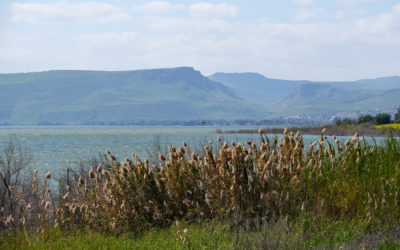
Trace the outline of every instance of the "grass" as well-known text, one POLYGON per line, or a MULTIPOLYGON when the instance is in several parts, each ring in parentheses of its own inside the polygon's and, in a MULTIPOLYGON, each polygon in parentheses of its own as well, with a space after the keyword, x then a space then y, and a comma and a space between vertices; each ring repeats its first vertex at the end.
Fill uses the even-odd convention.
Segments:
MULTIPOLYGON (((5 249, 187 249, 189 246, 177 239, 177 230, 176 226, 172 226, 164 229, 157 228, 153 228, 138 236, 129 234, 115 235, 96 232, 85 232, 77 231, 72 233, 68 233, 57 230, 52 230, 48 233, 49 237, 44 237, 44 233, 33 234, 30 238, 30 242, 21 234, 9 238, 0 248, 5 249)), ((190 240, 190 244, 193 248, 214 249, 221 247, 225 249, 234 247, 233 243, 234 237, 227 232, 219 228, 214 228, 210 231, 210 226, 204 225, 194 225, 187 225, 189 231, 188 236, 190 240)))
POLYGON ((393 129, 400 130, 400 124, 396 123, 394 123, 390 124, 380 125, 374 126, 378 129, 386 129, 384 128, 393 129))
MULTIPOLYGON (((303 215, 292 221, 288 221, 283 218, 257 229, 241 228, 232 228, 228 221, 223 223, 214 221, 197 223, 181 223, 181 228, 188 229, 188 245, 177 238, 178 227, 174 224, 167 228, 155 228, 147 230, 138 236, 127 233, 117 235, 108 233, 73 231, 75 232, 65 232, 58 229, 51 229, 41 233, 34 233, 28 239, 21 233, 9 235, 1 244, 0 249, 278 249, 307 249, 313 247, 335 247, 346 246, 350 247, 363 246, 362 242, 358 242, 362 235, 365 225, 355 221, 315 219, 319 217, 303 215)), ((392 241, 386 241, 380 245, 388 244, 400 246, 392 241)))
MULTIPOLYGON (((120 162, 108 150, 106 154, 107 162, 92 168, 89 172, 77 177, 59 197, 54 197, 45 185, 51 173, 47 173, 41 189, 38 184, 36 171, 33 177, 33 193, 38 194, 36 202, 38 209, 34 212, 17 190, 13 188, 13 192, 21 207, 23 218, 13 218, 12 210, 6 212, 2 218, 8 231, 19 230, 16 236, 3 234, 3 245, 13 248, 16 244, 32 244, 29 248, 54 248, 50 244, 55 244, 56 248, 69 247, 110 245, 116 248, 188 248, 250 248, 259 249, 355 246, 395 246, 400 238, 400 231, 397 227, 400 215, 400 139, 395 137, 389 137, 379 144, 367 142, 357 134, 343 142, 334 136, 331 144, 322 130, 320 139, 308 146, 304 145, 302 135, 285 130, 282 138, 268 138, 261 129, 259 143, 248 141, 244 145, 233 143, 229 145, 219 139, 216 143, 210 141, 201 153, 194 153, 185 142, 181 147, 170 146, 168 156, 159 155, 159 159, 153 163, 134 154, 120 162), (34 229, 44 233, 31 233, 34 229), (181 225, 174 225, 177 220, 181 221, 181 225)), ((29 246, 21 245, 16 248, 24 248, 29 246)))

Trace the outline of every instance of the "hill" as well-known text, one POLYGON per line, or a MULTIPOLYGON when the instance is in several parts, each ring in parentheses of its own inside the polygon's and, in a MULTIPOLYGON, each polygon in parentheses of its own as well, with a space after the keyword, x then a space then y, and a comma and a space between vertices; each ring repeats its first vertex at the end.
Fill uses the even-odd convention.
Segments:
POLYGON ((304 84, 295 88, 289 96, 285 98, 275 106, 276 110, 282 114, 289 115, 293 115, 308 116, 317 119, 327 120, 339 116, 349 116, 353 115, 357 116, 364 113, 392 112, 399 105, 400 95, 400 89, 396 89, 388 91, 384 90, 358 89, 347 89, 342 87, 338 87, 330 85, 323 85, 312 83, 314 84, 304 84))
POLYGON ((302 83, 306 83, 308 81, 295 81, 275 79, 268 78, 260 74, 256 73, 216 73, 208 77, 208 78, 214 81, 220 82, 233 89, 234 93, 243 99, 244 99, 255 104, 257 104, 267 108, 289 94, 295 87, 302 83))
POLYGON ((260 116, 260 112, 248 105, 244 101, 234 94, 233 90, 222 84, 211 80, 203 76, 200 72, 188 67, 179 68, 108 72, 104 71, 85 71, 63 70, 29 73, 7 74, 0 74, 0 123, 24 125, 41 124, 124 124, 142 120, 157 120, 226 119, 253 118, 260 116))
POLYGON ((95 124, 99 125, 118 124, 122 125, 133 124, 163 124, 168 121, 191 121, 253 119, 258 120, 287 118, 292 119, 309 119, 326 122, 336 117, 357 116, 364 113, 394 112, 400 104, 400 77, 388 77, 342 82, 322 82, 282 80, 269 78, 257 73, 217 73, 207 77, 190 67, 180 67, 178 68, 138 70, 128 71, 100 71, 56 70, 30 73, 0 74, 0 124, 23 125, 68 125, 95 124))
POLYGON ((373 79, 366 79, 354 81, 338 81, 316 82, 302 80, 296 81, 276 79, 271 79, 257 73, 216 73, 208 77, 213 80, 221 82, 232 88, 235 94, 242 98, 260 106, 269 111, 269 114, 274 117, 285 117, 289 116, 306 117, 317 120, 322 120, 327 121, 339 116, 356 116, 363 113, 394 112, 396 107, 400 106, 400 77, 396 76, 390 77, 384 77, 373 79))
POLYGON ((400 89, 400 76, 382 77, 374 79, 365 79, 354 81, 319 81, 297 80, 288 80, 268 78, 258 73, 223 73, 219 72, 209 76, 208 78, 214 81, 220 82, 232 88, 237 95, 242 97, 247 96, 273 95, 281 97, 285 97, 298 86, 305 84, 332 85, 333 86, 347 89, 370 90, 383 90, 400 89))

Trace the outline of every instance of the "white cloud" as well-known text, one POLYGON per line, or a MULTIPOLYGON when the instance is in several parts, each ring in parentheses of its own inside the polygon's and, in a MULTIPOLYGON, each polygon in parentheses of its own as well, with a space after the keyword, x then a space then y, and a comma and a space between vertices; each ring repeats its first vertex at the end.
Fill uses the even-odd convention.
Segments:
POLYGON ((19 59, 23 60, 25 58, 34 55, 34 51, 31 49, 19 49, 13 48, 15 49, 0 49, 0 60, 8 60, 13 59, 11 60, 19 59))
POLYGON ((108 45, 115 46, 128 45, 132 42, 138 38, 138 37, 135 33, 131 32, 124 32, 120 33, 112 32, 106 32, 102 33, 98 33, 84 34, 76 35, 72 37, 72 40, 75 41, 82 47, 90 48, 94 46, 100 47, 105 46, 110 46, 108 45))
POLYGON ((164 1, 151 1, 153 2, 149 2, 142 5, 137 5, 132 8, 135 10, 145 12, 154 12, 159 13, 164 12, 168 12, 172 11, 186 8, 185 5, 179 4, 172 4, 168 2, 164 1))
POLYGON ((205 73, 212 73, 216 71, 257 71, 273 77, 296 79, 329 80, 348 80, 360 78, 399 74, 396 62, 400 56, 400 21, 396 18, 400 9, 400 4, 387 13, 355 22, 345 22, 297 23, 293 24, 264 21, 256 23, 240 23, 223 21, 223 26, 217 22, 213 24, 194 18, 170 19, 159 19, 149 22, 151 26, 165 32, 165 34, 181 34, 178 39, 164 40, 164 44, 154 45, 154 49, 159 46, 168 51, 159 52, 155 50, 151 53, 156 59, 156 54, 161 53, 159 61, 167 65, 168 55, 175 55, 173 65, 191 65, 201 70, 205 73))
MULTIPOLYGON (((197 16, 176 17, 162 16, 144 17, 141 29, 135 30, 136 27, 122 27, 109 32, 89 33, 96 31, 89 30, 55 33, 60 37, 57 43, 47 43, 54 34, 44 37, 42 31, 38 41, 27 40, 10 34, 0 33, 0 37, 6 37, 8 42, 0 41, 0 67, 2 71, 36 70, 60 68, 117 70, 183 66, 192 66, 207 74, 222 71, 230 72, 257 71, 271 77, 293 79, 328 80, 346 80, 399 74, 400 42, 400 3, 389 11, 380 15, 367 17, 354 22, 345 19, 340 22, 316 22, 280 23, 266 20, 242 22, 227 20, 215 14, 206 20, 197 16)), ((304 14, 302 21, 312 17, 304 14)))
POLYGON ((295 3, 301 5, 310 5, 314 4, 314 0, 294 0, 295 3))
POLYGON ((344 15, 344 12, 342 11, 337 11, 335 15, 336 19, 340 20, 343 19, 344 15))
POLYGON ((322 10, 318 8, 315 8, 311 9, 298 9, 296 12, 294 19, 296 21, 304 21, 310 18, 317 16, 322 10))
POLYGON ((197 3, 190 6, 189 9, 192 16, 195 17, 205 18, 210 17, 218 17, 216 18, 225 17, 233 17, 238 15, 239 13, 239 8, 236 6, 223 3, 221 4, 215 4, 204 2, 200 2, 202 3, 197 3))
POLYGON ((396 33, 400 32, 400 4, 398 4, 393 7, 391 11, 388 12, 375 17, 370 18, 366 18, 360 19, 355 22, 355 27, 358 32, 371 35, 375 34, 379 36, 383 34, 389 34, 396 33))
POLYGON ((380 2, 383 0, 337 0, 338 5, 339 4, 350 5, 355 5, 367 3, 374 2, 380 2))
POLYGON ((204 35, 207 33, 209 34, 226 35, 225 33, 233 30, 234 28, 232 24, 224 20, 216 19, 211 19, 206 22, 202 19, 194 18, 162 18, 154 17, 148 19, 151 27, 159 30, 165 32, 174 32, 204 35))
POLYGON ((89 2, 83 3, 69 3, 65 2, 51 3, 19 3, 18 2, 11 4, 10 8, 12 15, 12 21, 15 22, 42 23, 76 22, 80 23, 85 22, 112 23, 130 20, 132 18, 127 14, 123 13, 120 9, 106 3, 89 2))

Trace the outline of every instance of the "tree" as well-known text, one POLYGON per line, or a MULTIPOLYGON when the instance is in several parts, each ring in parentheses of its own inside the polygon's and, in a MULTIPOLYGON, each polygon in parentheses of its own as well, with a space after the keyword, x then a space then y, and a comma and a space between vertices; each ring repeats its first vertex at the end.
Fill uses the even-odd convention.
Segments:
POLYGON ((339 119, 341 118, 335 120, 335 122, 336 125, 347 125, 356 123, 356 121, 349 118, 347 118, 339 119))
MULTIPOLYGON (((2 211, 0 213, 0 221, 4 221, 7 216, 10 216, 16 220, 22 219, 24 208, 27 203, 31 203, 32 209, 39 208, 40 202, 40 197, 32 192, 32 183, 29 177, 33 175, 27 173, 32 159, 31 154, 24 149, 21 146, 15 137, 11 137, 8 143, 4 148, 0 148, 0 206, 2 211), (23 199, 26 204, 22 203, 23 199), (23 173, 29 174, 27 176, 23 173)), ((0 223, 0 232, 4 227, 3 223, 0 223)))
POLYGON ((398 113, 394 114, 394 122, 396 123, 400 123, 400 105, 397 110, 397 112, 398 113))
POLYGON ((375 123, 378 125, 387 124, 391 123, 391 115, 387 113, 380 113, 375 116, 375 123))
POLYGON ((368 114, 366 115, 362 115, 358 118, 358 122, 359 124, 366 123, 374 123, 374 117, 368 114))

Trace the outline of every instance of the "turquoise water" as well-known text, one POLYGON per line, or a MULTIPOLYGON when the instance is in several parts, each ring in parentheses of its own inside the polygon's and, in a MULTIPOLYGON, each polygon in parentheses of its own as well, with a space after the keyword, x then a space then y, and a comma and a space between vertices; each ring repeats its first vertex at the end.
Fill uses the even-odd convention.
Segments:
MULTIPOLYGON (((259 138, 257 134, 218 134, 216 129, 225 130, 232 130, 244 128, 245 127, 227 127, 223 128, 215 127, 0 127, 0 149, 4 148, 12 136, 28 151, 32 153, 33 159, 33 163, 29 166, 30 170, 38 169, 40 174, 44 174, 48 171, 52 171, 52 177, 57 178, 64 174, 67 168, 78 170, 81 161, 89 160, 94 157, 105 152, 105 150, 109 150, 120 160, 130 156, 134 153, 138 154, 141 159, 149 157, 149 153, 154 152, 153 148, 155 144, 160 144, 161 148, 167 148, 170 144, 181 145, 183 141, 187 142, 191 148, 200 148, 210 140, 217 143, 217 135, 228 141, 241 141, 242 143, 248 140, 258 142, 259 138)), ((305 145, 309 145, 313 141, 318 140, 319 136, 309 136, 305 135, 304 138, 305 145)), ((344 142, 345 137, 339 139, 344 142)))
MULTIPOLYGON (((51 170, 53 174, 56 177, 63 173, 66 168, 78 169, 80 161, 88 160, 104 152, 109 149, 119 160, 131 156, 132 153, 136 153, 142 158, 148 157, 148 153, 154 148, 154 144, 159 142, 163 149, 172 144, 179 145, 184 141, 193 147, 199 147, 210 140, 216 141, 218 135, 215 127, 0 127, 0 148, 4 148, 12 136, 28 151, 33 155, 33 161, 30 168, 39 170, 39 173, 44 173, 51 170)), ((257 139, 257 135, 222 135, 220 136, 232 140, 238 140, 243 141, 248 140, 257 139)))

